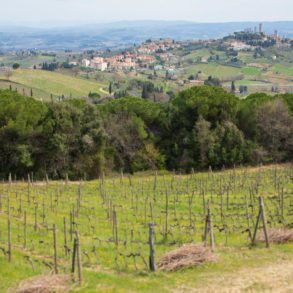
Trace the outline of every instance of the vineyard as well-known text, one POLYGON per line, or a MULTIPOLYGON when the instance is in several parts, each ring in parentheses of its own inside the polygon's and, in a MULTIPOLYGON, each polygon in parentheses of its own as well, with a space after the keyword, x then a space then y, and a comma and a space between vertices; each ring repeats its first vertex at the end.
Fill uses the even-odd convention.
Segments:
MULTIPOLYGON (((74 290, 85 290, 82 292, 95 292, 84 287, 96 277, 97 284, 103 272, 118 274, 122 272, 131 276, 138 273, 140 277, 145 273, 145 278, 152 278, 150 274, 177 274, 175 273, 162 273, 156 265, 164 254, 184 245, 192 243, 199 244, 203 242, 217 257, 216 264, 209 265, 212 271, 214 266, 221 266, 223 251, 248 248, 254 253, 264 254, 267 246, 275 245, 270 233, 271 229, 280 228, 293 229, 293 169, 291 164, 252 168, 242 167, 216 172, 211 169, 205 173, 191 173, 187 175, 176 173, 156 172, 131 176, 122 173, 116 176, 101 176, 100 180, 90 181, 83 180, 72 182, 66 178, 62 181, 51 181, 48 177, 41 181, 35 181, 32 173, 24 179, 14 178, 13 173, 0 184, 0 269, 11 266, 23 267, 25 271, 13 280, 13 276, 0 275, 0 289, 1 293, 25 277, 47 273, 72 274, 77 284, 74 290), (159 273, 150 273, 155 269, 159 273)), ((291 243, 272 248, 272 255, 275 250, 282 250, 281 246, 292 252, 291 243)), ((147 291, 147 287, 140 284, 142 291, 147 291)), ((105 292, 117 291, 108 288, 105 292)))

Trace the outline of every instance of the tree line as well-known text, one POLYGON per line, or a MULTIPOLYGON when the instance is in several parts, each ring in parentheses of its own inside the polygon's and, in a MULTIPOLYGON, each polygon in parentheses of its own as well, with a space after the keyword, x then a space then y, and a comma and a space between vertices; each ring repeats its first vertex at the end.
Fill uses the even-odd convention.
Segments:
POLYGON ((196 169, 231 167, 235 164, 252 164, 289 161, 293 156, 293 94, 270 96, 262 93, 249 95, 246 99, 241 99, 221 88, 206 86, 189 88, 181 92, 168 102, 156 103, 147 99, 127 97, 112 100, 96 105, 81 99, 69 99, 59 102, 40 102, 31 97, 25 97, 13 91, 0 89, 0 173, 2 177, 12 173, 20 178, 32 171, 37 178, 42 178, 47 174, 53 178, 63 178, 67 175, 72 179, 85 178, 96 178, 104 172, 123 170, 130 173, 145 170, 162 169, 188 171, 196 169))

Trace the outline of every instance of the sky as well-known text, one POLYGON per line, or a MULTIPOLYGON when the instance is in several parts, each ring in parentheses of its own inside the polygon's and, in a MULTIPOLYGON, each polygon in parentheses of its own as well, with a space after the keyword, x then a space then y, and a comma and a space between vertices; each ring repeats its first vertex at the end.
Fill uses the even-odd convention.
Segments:
POLYGON ((38 24, 42 25, 90 23, 109 22, 125 20, 181 20, 199 22, 219 22, 242 21, 272 21, 293 20, 293 0, 0 0, 1 14, 0 24, 6 23, 21 24, 38 24))

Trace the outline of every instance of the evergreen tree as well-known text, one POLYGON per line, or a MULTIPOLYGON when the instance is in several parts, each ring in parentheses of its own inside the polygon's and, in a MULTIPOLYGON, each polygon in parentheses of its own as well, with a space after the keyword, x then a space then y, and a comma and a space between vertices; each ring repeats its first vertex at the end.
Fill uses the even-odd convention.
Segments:
POLYGON ((109 87, 109 94, 111 95, 113 90, 112 86, 112 82, 110 82, 109 87))
POLYGON ((233 92, 233 94, 236 90, 235 83, 236 82, 232 81, 231 86, 231 92, 233 92))
POLYGON ((141 95, 143 99, 147 99, 148 98, 148 94, 147 87, 144 83, 143 85, 142 91, 142 95, 141 95))

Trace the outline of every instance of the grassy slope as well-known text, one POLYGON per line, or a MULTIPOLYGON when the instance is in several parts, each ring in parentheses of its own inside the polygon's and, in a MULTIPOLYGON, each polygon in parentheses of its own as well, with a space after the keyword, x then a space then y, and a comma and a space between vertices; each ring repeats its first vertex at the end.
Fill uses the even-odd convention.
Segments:
MULTIPOLYGON (((15 70, 10 80, 18 84, 12 87, 18 87, 20 91, 22 86, 25 88, 36 90, 39 98, 44 92, 45 97, 42 98, 46 99, 49 98, 51 93, 55 96, 61 96, 62 94, 68 97, 72 94, 72 97, 78 97, 87 96, 89 92, 96 92, 101 93, 100 88, 104 87, 104 84, 75 77, 63 74, 56 72, 52 72, 39 70, 23 69, 15 70)), ((0 78, 4 78, 3 76, 0 78)))
POLYGON ((201 71, 203 75, 208 76, 213 75, 211 76, 218 77, 230 77, 241 74, 241 69, 229 66, 225 66, 214 63, 211 63, 207 64, 202 64, 192 65, 186 68, 186 73, 189 74, 196 74, 200 71, 201 71))
POLYGON ((284 74, 291 77, 293 76, 293 66, 289 67, 290 66, 285 66, 281 64, 276 64, 276 65, 272 67, 272 71, 273 71, 284 74))
POLYGON ((0 57, 0 63, 5 63, 3 64, 12 66, 14 63, 18 63, 23 68, 27 68, 31 67, 35 65, 37 66, 43 63, 44 62, 52 62, 56 59, 54 57, 46 56, 32 56, 20 57, 12 55, 6 55, 8 56, 4 56, 0 57))
MULTIPOLYGON (((81 292, 85 293, 94 292, 155 292, 188 292, 235 292, 251 290, 250 292, 262 292, 265 290, 284 292, 290 288, 293 288, 293 244, 287 244, 285 245, 274 245, 270 248, 259 247, 252 250, 244 247, 240 248, 230 248, 218 247, 217 252, 218 259, 216 263, 208 264, 195 268, 172 273, 156 272, 157 273, 106 270, 98 266, 95 268, 83 268, 84 282, 83 286, 79 288, 75 288, 74 292, 81 292)), ((0 292, 6 292, 7 289, 15 287, 19 282, 34 275, 47 274, 49 271, 45 269, 40 269, 37 265, 34 273, 30 264, 25 263, 22 256, 18 255, 17 259, 10 265, 1 255, 0 260, 0 269, 1 273, 0 292)))
MULTIPOLYGON (((227 244, 224 236, 215 226, 216 252, 218 259, 216 263, 208 264, 195 268, 173 273, 158 272, 154 274, 147 272, 141 258, 137 259, 138 272, 135 270, 132 258, 125 258, 118 256, 117 265, 115 265, 116 246, 110 241, 112 233, 112 223, 106 217, 107 204, 103 204, 99 193, 101 181, 85 182, 82 188, 82 210, 80 218, 78 218, 79 228, 82 234, 82 251, 88 253, 90 260, 83 253, 84 279, 83 287, 74 289, 79 292, 154 292, 154 288, 162 292, 192 292, 197 288, 201 293, 208 286, 211 292, 216 292, 244 289, 256 291, 282 289, 293 287, 292 269, 293 255, 293 244, 273 245, 268 249, 261 244, 250 250, 247 234, 242 232, 246 226, 245 219, 239 218, 226 222, 230 227, 227 244), (88 224, 89 219, 95 228, 94 233, 88 224), (97 248, 97 256, 92 251, 94 243, 97 248), (91 210, 94 206, 97 212, 94 217, 91 210), (238 232, 232 232, 234 225, 238 232)), ((52 261, 52 231, 45 229, 56 222, 58 228, 58 245, 59 265, 68 271, 70 260, 64 257, 62 219, 67 217, 78 193, 78 182, 65 186, 60 182, 51 182, 48 187, 43 183, 30 187, 30 194, 39 204, 38 231, 34 231, 34 205, 26 204, 27 192, 27 184, 19 183, 11 188, 12 223, 13 261, 10 265, 0 250, 0 292, 6 292, 7 288, 15 286, 22 280, 34 275, 49 273, 50 269, 42 264, 44 260, 48 263, 52 261), (23 207, 28 213, 28 247, 25 251, 22 247, 23 233, 22 217, 17 217, 19 205, 15 199, 17 189, 18 198, 22 193, 23 207), (45 224, 42 224, 42 205, 44 199, 46 214, 45 224), (32 257, 34 268, 25 260, 25 256, 32 257), (50 204, 50 194, 53 194, 53 200, 50 204), (60 203, 54 203, 57 195, 60 203)), ((152 195, 154 176, 136 176, 132 178, 133 194, 129 186, 129 180, 125 177, 121 184, 119 178, 105 180, 106 195, 111 197, 118 210, 118 223, 120 240, 126 239, 128 244, 119 246, 119 252, 126 253, 141 251, 144 256, 148 256, 147 228, 144 224, 145 219, 144 208, 146 193, 152 195), (130 229, 134 230, 134 243, 130 242, 130 229), (138 214, 135 215, 136 200, 138 205, 138 214), (136 244, 137 240, 142 240, 142 244, 136 244), (150 191, 143 194, 141 190, 150 191), (130 206, 133 200, 134 209, 130 206), (138 192, 139 198, 135 198, 138 192)), ((170 193, 170 214, 169 218, 173 233, 167 241, 163 240, 160 232, 164 227, 164 216, 165 196, 163 192, 158 192, 154 213, 156 220, 156 260, 165 252, 175 249, 181 242, 200 241, 203 225, 201 221, 202 200, 196 191, 193 210, 196 215, 194 221, 196 227, 195 231, 189 230, 188 195, 185 190, 192 182, 189 176, 177 176, 173 183, 180 199, 177 204, 176 211, 181 227, 173 226, 176 222, 173 213, 173 198, 175 191, 170 193)), ((261 169, 249 169, 247 186, 253 183, 256 178, 261 178, 259 193, 265 195, 273 200, 277 191, 273 189, 274 168, 266 168, 261 169)), ((236 182, 236 192, 230 194, 231 207, 226 211, 226 194, 224 200, 224 211, 229 214, 244 214, 233 205, 243 201, 243 195, 247 193, 246 188, 241 187, 245 173, 239 169, 236 182)), ((290 172, 289 165, 284 169, 280 169, 277 174, 285 182, 285 213, 288 224, 292 219, 289 212, 290 190, 293 185, 287 181, 290 172)), ((0 213, 0 247, 6 248, 6 230, 5 201, 2 197, 2 209, 0 213)), ((230 171, 215 173, 215 181, 206 174, 195 175, 198 179, 210 180, 211 186, 221 178, 224 182, 231 177, 230 171)), ((170 186, 173 175, 158 176, 157 190, 164 190, 165 182, 170 186)), ((213 223, 219 225, 220 218, 216 208, 221 198, 213 192, 214 196, 213 205, 213 223)), ((275 214, 275 204, 267 200, 268 218, 275 214)), ((0 184, 0 190, 2 195, 8 191, 8 185, 0 184)), ((256 216, 257 208, 252 216, 253 222, 256 216)), ((276 217, 271 225, 276 225, 276 217)), ((147 210, 147 222, 149 217, 149 210, 147 210)), ((208 190, 206 197, 210 196, 208 190)))

